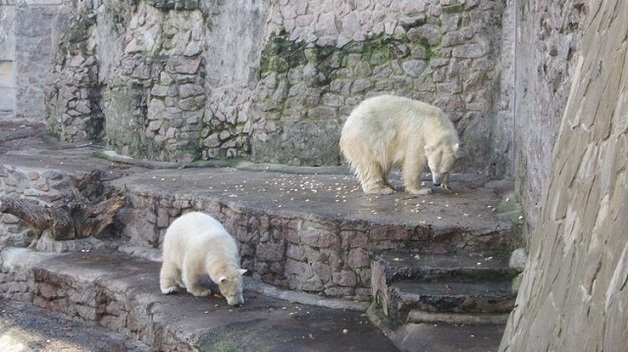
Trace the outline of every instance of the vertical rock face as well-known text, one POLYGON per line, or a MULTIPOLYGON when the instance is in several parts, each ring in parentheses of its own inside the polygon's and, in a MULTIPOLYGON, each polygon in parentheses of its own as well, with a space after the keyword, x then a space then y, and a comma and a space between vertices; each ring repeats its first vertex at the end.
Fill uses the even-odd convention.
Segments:
POLYGON ((530 262, 525 272, 516 307, 511 316, 499 350, 506 351, 612 351, 624 349, 628 334, 628 242, 625 237, 628 226, 628 209, 625 204, 628 197, 628 78, 628 3, 620 0, 599 0, 586 3, 591 16, 581 43, 582 50, 574 76, 573 84, 562 120, 549 177, 549 186, 544 196, 538 224, 531 237, 530 262))
POLYGON ((101 102, 102 102, 101 87, 98 81, 99 63, 94 42, 91 36, 91 27, 95 22, 94 16, 74 17, 68 30, 59 44, 51 71, 47 78, 47 83, 45 88, 47 125, 49 130, 59 136, 62 140, 75 142, 96 139, 104 136, 104 119, 101 102))
POLYGON ((59 34, 64 32, 68 21, 68 11, 63 0, 35 0, 26 2, 18 1, 0 1, 0 118, 15 118, 42 121, 45 112, 44 101, 44 88, 46 84, 46 75, 49 70, 50 59, 54 54, 55 46, 59 34))
MULTIPOLYGON (((252 159, 256 161, 316 165, 341 163, 337 142, 342 125, 351 111, 361 100, 377 94, 392 93, 426 101, 442 108, 455 123, 465 146, 465 156, 459 166, 467 170, 501 173, 510 166, 507 157, 494 157, 493 146, 500 137, 495 135, 495 129, 500 91, 499 78, 502 67, 500 62, 502 46, 501 27, 504 8, 502 2, 486 1, 451 2, 447 1, 371 1, 356 3, 299 0, 282 2, 270 8, 268 40, 262 52, 260 67, 260 79, 255 97, 255 108, 251 110, 252 124, 251 141, 252 159), (495 161, 501 165, 490 166, 495 161)), ((497 152, 508 155, 511 139, 503 146, 497 152)), ((500 116, 510 121, 510 116, 500 116)))
POLYGON ((124 51, 118 66, 113 68, 105 93, 106 133, 109 144, 122 153, 153 160, 191 161, 200 158, 199 140, 207 94, 204 88, 205 64, 199 49, 204 21, 199 11, 164 11, 141 2, 132 16, 123 41, 124 51))
POLYGON ((16 59, 16 37, 15 33, 16 11, 15 6, 5 6, 0 7, 0 119, 10 117, 15 114, 16 87, 16 81, 14 71, 14 63, 16 59))
POLYGON ((57 53, 47 96, 49 127, 67 141, 105 137, 112 148, 123 154, 155 160, 187 162, 198 159, 241 157, 260 162, 274 162, 298 165, 335 165, 342 162, 337 144, 342 125, 352 109, 362 100, 375 94, 392 93, 426 101, 442 108, 455 123, 466 147, 460 170, 484 172, 502 176, 512 171, 511 109, 508 89, 512 90, 511 42, 506 45, 509 55, 502 52, 502 42, 507 38, 501 28, 505 7, 502 2, 479 0, 461 2, 425 1, 342 3, 331 1, 295 0, 279 2, 215 2, 187 0, 126 2, 115 0, 86 6, 78 15, 57 53))
POLYGON ((586 11, 579 1, 529 0, 531 1, 517 1, 516 12, 517 39, 515 46, 514 129, 513 134, 516 145, 514 158, 515 162, 515 176, 517 192, 521 195, 530 227, 534 224, 538 216, 541 196, 550 170, 552 153, 567 98, 578 53, 578 45, 586 20, 586 11))

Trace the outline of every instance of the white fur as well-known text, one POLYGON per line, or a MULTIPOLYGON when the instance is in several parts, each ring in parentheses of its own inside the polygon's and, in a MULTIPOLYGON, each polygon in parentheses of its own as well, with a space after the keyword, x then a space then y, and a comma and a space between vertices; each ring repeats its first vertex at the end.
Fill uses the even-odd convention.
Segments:
POLYGON ((206 296, 210 294, 210 290, 201 286, 202 280, 208 276, 217 284, 230 305, 244 304, 242 293, 242 274, 247 271, 240 268, 238 251, 235 240, 231 236, 217 220, 206 214, 198 212, 190 212, 174 220, 166 232, 163 243, 163 262, 160 274, 160 286, 162 294, 169 294, 177 291, 179 287, 184 287, 190 293, 196 296, 206 296))
POLYGON ((439 108, 426 103, 398 96, 382 95, 365 100, 355 108, 346 121, 341 133, 340 148, 358 178, 365 193, 376 193, 389 194, 394 191, 387 180, 388 171, 395 166, 401 166, 404 185, 407 192, 414 194, 428 194, 432 190, 421 186, 420 178, 426 164, 430 167, 434 184, 448 189, 449 173, 458 154, 459 140, 455 127, 439 108))

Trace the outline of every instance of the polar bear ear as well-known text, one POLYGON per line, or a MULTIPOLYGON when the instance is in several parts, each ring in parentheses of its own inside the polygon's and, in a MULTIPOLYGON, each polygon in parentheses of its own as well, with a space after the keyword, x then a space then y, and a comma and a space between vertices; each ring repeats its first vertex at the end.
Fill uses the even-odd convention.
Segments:
POLYGON ((227 281, 228 280, 226 276, 224 275, 223 275, 219 278, 218 282, 221 283, 223 283, 227 281))
POLYGON ((242 275, 246 273, 247 271, 247 269, 239 269, 240 274, 242 275))

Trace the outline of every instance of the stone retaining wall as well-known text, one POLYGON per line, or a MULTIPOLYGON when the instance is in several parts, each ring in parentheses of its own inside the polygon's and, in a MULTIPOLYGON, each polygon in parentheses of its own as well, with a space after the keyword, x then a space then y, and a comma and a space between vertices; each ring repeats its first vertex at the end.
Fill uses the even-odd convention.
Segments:
POLYGON ((50 107, 47 117, 50 128, 69 142, 105 136, 110 146, 121 154, 154 160, 187 162, 198 159, 242 157, 261 162, 273 162, 297 165, 336 165, 343 162, 337 145, 342 124, 352 109, 363 99, 376 94, 393 93, 427 101, 442 108, 456 124, 465 147, 465 156, 459 164, 459 170, 486 172, 503 175, 510 169, 510 132, 495 120, 511 121, 508 107, 502 107, 501 72, 509 63, 502 64, 502 21, 505 5, 499 1, 369 1, 361 3, 300 0, 276 2, 212 3, 142 1, 135 3, 112 1, 91 9, 87 6, 64 36, 73 44, 59 46, 47 100, 50 107))
POLYGON ((260 78, 255 95, 256 109, 252 110, 253 117, 251 139, 252 156, 255 161, 316 165, 341 163, 337 143, 346 115, 364 98, 386 92, 423 100, 441 107, 455 123, 465 147, 465 156, 459 166, 473 170, 486 170, 495 156, 492 152, 495 107, 499 94, 499 81, 501 45, 501 22, 504 5, 498 1, 368 1, 356 3, 302 0, 281 2, 270 9, 268 33, 259 68, 260 78))
MULTIPOLYGON (((103 236, 101 243, 92 238, 82 240, 38 243, 37 249, 48 251, 74 251, 125 246, 137 246, 159 251, 167 226, 184 212, 195 210, 206 212, 217 218, 238 241, 243 265, 254 279, 282 288, 318 294, 329 297, 368 300, 371 293, 371 257, 381 250, 404 248, 420 249, 426 252, 443 253, 484 251, 489 247, 493 250, 509 250, 514 239, 509 228, 484 229, 484 232, 466 229, 464 224, 441 226, 435 229, 428 223, 405 224, 387 223, 380 224, 365 220, 350 220, 302 212, 246 206, 230 201, 228 196, 218 197, 206 195, 198 196, 177 192, 167 192, 157 187, 152 190, 136 190, 134 184, 121 179, 108 186, 123 188, 127 194, 127 206, 118 213, 111 236, 103 236)), ((46 205, 53 205, 73 197, 66 172, 25 167, 5 166, 0 169, 0 196, 32 199, 46 205)), ((4 213, 0 219, 0 249, 8 246, 27 247, 34 238, 30 230, 15 216, 4 213)), ((83 172, 77 172, 74 176, 80 178, 83 172)))
POLYGON ((624 350, 628 339, 628 242, 626 237, 628 225, 628 136, 628 65, 628 2, 620 0, 585 1, 590 16, 586 24, 573 77, 574 83, 569 95, 559 131, 538 223, 531 236, 530 254, 515 307, 505 332, 499 351, 607 351, 624 350))
POLYGON ((242 258, 242 266, 250 271, 253 278, 282 288, 319 294, 329 297, 368 300, 371 293, 371 259, 373 254, 383 250, 399 248, 411 248, 438 253, 455 251, 466 252, 486 250, 488 242, 492 244, 492 250, 508 249, 512 240, 507 229, 493 233, 473 234, 461 228, 452 227, 436 234, 429 224, 419 225, 376 224, 366 221, 351 221, 304 214, 249 208, 217 198, 174 195, 130 191, 128 207, 121 211, 117 219, 124 227, 119 228, 119 232, 128 239, 128 244, 156 248, 160 246, 167 227, 174 219, 184 212, 195 210, 206 212, 217 218, 238 241, 242 258))
POLYGON ((420 227, 372 228, 366 223, 351 223, 314 217, 301 217, 288 214, 263 212, 231 205, 217 199, 167 196, 152 194, 130 194, 129 207, 123 210, 119 216, 120 222, 126 224, 121 230, 122 234, 129 237, 129 244, 159 247, 168 225, 184 211, 197 210, 207 212, 217 218, 238 241, 242 258, 242 267, 251 271, 253 278, 280 287, 301 291, 323 294, 323 296, 365 299, 370 296, 370 260, 372 251, 378 249, 395 248, 403 245, 401 241, 420 243, 427 243, 431 238, 429 229, 420 227))

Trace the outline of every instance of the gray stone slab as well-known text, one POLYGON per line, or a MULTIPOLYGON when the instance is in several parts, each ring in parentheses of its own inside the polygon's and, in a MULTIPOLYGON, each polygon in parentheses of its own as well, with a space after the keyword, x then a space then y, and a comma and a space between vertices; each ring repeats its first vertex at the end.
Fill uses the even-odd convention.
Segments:
POLYGON ((29 282, 32 301, 46 309, 89 318, 81 309, 94 309, 93 321, 114 331, 123 332, 146 343, 153 350, 190 350, 207 351, 226 350, 249 351, 392 351, 397 350, 390 340, 369 322, 364 311, 326 308, 280 300, 245 290, 245 305, 237 308, 228 306, 222 297, 197 298, 185 293, 162 295, 159 291, 158 277, 159 263, 142 260, 119 253, 105 252, 88 252, 68 254, 45 254, 25 249, 5 249, 2 253, 2 278, 0 288, 4 296, 21 279, 29 282))
POLYGON ((147 352, 151 351, 147 346, 136 340, 112 331, 94 323, 70 318, 62 314, 51 312, 32 304, 0 297, 0 350, 15 352, 55 351, 77 352, 98 351, 128 351, 147 352))

